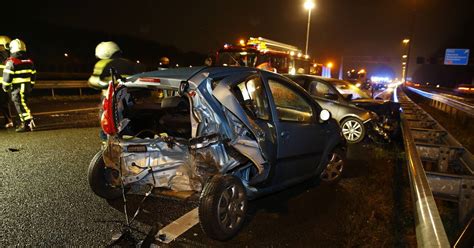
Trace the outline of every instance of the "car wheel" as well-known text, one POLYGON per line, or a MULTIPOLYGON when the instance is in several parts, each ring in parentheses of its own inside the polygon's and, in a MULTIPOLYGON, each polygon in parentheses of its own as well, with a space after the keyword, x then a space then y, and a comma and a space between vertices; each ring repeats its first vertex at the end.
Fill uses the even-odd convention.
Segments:
POLYGON ((118 177, 118 171, 111 169, 106 167, 103 160, 102 151, 99 151, 93 158, 89 164, 88 173, 88 179, 89 185, 92 191, 98 196, 105 199, 109 200, 116 199, 122 196, 122 190, 120 187, 116 187, 112 186, 109 182, 111 177, 118 177))
POLYGON ((347 141, 349 143, 354 144, 359 142, 363 140, 365 136, 366 130, 364 124, 358 119, 353 117, 349 117, 344 119, 341 123, 341 127, 343 135, 347 141))
POLYGON ((336 148, 334 151, 329 154, 328 161, 326 166, 322 173, 320 174, 320 178, 322 182, 329 183, 337 183, 342 177, 343 172, 344 168, 344 160, 345 154, 340 148, 336 148))
POLYGON ((240 179, 229 175, 224 176, 215 176, 211 178, 205 186, 201 194, 199 208, 199 216, 200 224, 203 230, 210 238, 218 240, 226 240, 236 235, 243 225, 247 209, 247 198, 245 189, 240 179))

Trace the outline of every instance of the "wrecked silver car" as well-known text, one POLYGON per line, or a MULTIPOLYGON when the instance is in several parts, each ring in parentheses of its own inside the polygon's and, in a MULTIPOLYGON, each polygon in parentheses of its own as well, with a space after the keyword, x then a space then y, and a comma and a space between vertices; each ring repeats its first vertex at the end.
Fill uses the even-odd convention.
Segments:
POLYGON ((285 75, 303 87, 314 99, 319 104, 330 111, 335 119, 340 123, 343 133, 348 143, 357 143, 363 140, 366 135, 375 141, 389 142, 399 134, 399 122, 400 118, 398 109, 400 108, 399 104, 389 101, 374 99, 357 87, 348 82, 341 80, 310 75, 285 75))
POLYGON ((236 234, 242 226, 247 211, 247 200, 282 189, 301 181, 315 177, 325 182, 335 182, 340 179, 344 164, 345 142, 339 126, 327 110, 323 110, 300 86, 280 75, 252 68, 222 68, 194 67, 144 73, 133 76, 115 87, 110 84, 107 98, 103 101, 104 109, 101 125, 108 138, 106 146, 91 161, 89 169, 89 183, 94 193, 105 199, 120 198, 129 187, 149 185, 168 195, 186 195, 199 197, 199 213, 201 226, 206 234, 214 239, 225 240, 236 234))

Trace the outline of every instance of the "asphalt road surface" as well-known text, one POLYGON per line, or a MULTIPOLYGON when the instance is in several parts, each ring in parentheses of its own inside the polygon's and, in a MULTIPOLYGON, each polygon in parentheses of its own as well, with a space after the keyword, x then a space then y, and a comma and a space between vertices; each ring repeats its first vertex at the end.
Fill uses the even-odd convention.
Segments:
MULTIPOLYGON (((38 122, 38 131, 19 134, 11 130, 0 130, 0 220, 0 246, 45 246, 49 247, 68 246, 103 247, 111 243, 112 236, 120 231, 124 220, 122 200, 106 201, 94 195, 89 188, 87 180, 87 167, 90 160, 99 149, 100 145, 98 134, 96 110, 75 113, 44 115, 38 122)), ((404 170, 398 158, 403 156, 396 145, 378 145, 366 140, 363 144, 349 146, 345 176, 338 185, 322 185, 313 180, 272 195, 251 202, 246 224, 236 237, 225 243, 209 240, 197 225, 168 245, 155 242, 157 246, 186 247, 246 247, 337 247, 360 246, 374 247, 406 245, 410 244, 414 225, 410 214, 411 204, 405 200, 411 197, 402 189, 407 187, 402 179, 404 170)), ((133 225, 136 229, 132 234, 137 240, 143 239, 152 226, 168 224, 196 206, 197 202, 185 202, 177 200, 152 197, 145 201, 143 208, 133 225)), ((142 197, 138 195, 129 195, 129 215, 132 215, 142 197)), ((120 246, 131 246, 133 241, 123 241, 120 246)))

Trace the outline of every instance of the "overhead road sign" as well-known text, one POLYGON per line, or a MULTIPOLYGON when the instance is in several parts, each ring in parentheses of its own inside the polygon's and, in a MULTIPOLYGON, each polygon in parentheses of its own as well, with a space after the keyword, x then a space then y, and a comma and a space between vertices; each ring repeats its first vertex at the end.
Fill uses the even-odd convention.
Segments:
POLYGON ((447 65, 467 65, 468 63, 470 50, 468 49, 446 49, 444 64, 447 65))

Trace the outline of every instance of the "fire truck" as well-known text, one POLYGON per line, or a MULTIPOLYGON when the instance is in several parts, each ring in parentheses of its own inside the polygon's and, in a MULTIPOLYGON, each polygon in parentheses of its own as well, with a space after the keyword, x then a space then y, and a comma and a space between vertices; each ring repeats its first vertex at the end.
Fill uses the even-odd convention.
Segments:
POLYGON ((224 47, 218 50, 216 56, 216 65, 221 66, 239 66, 254 67, 279 73, 302 74, 317 74, 317 66, 314 66, 310 61, 309 55, 303 54, 301 50, 294 46, 260 37, 256 38, 252 37, 247 40, 240 40, 239 45, 225 44, 224 47))

